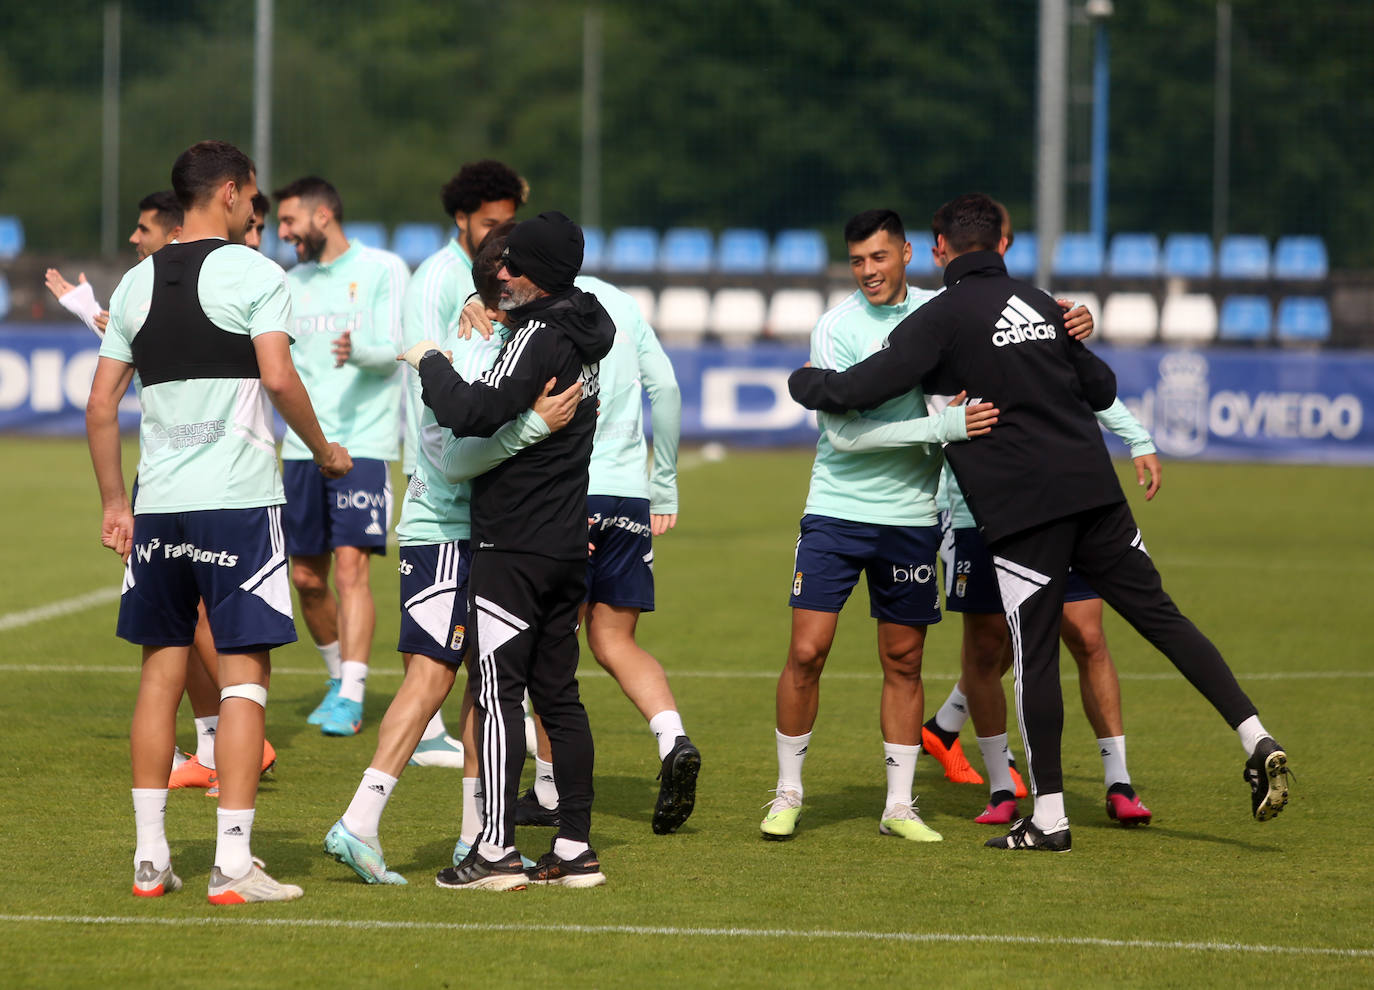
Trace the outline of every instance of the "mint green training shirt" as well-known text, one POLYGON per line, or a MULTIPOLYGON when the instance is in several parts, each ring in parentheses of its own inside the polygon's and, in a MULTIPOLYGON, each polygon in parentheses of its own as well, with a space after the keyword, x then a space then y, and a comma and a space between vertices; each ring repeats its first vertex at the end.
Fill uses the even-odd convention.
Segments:
MULTIPOLYGON (((402 322, 402 352, 425 339, 437 342, 445 340, 451 330, 464 302, 474 291, 471 259, 453 238, 440 250, 423 261, 411 278, 405 293, 402 322)), ((402 466, 405 474, 413 475, 423 406, 418 375, 406 364, 402 369, 404 385, 404 413, 405 421, 402 466)))
MULTIPOLYGON (((853 521, 887 525, 928 526, 938 523, 936 496, 943 457, 933 433, 932 443, 867 451, 845 450, 840 433, 857 418, 868 424, 887 424, 927 417, 924 396, 919 390, 912 390, 858 416, 818 415, 821 431, 804 512, 853 521)), ((813 366, 842 371, 880 349, 893 327, 937 293, 908 286, 906 299, 893 306, 873 307, 858 290, 822 316, 812 334, 810 359, 813 366)))
MULTIPOLYGON (((259 379, 208 378, 165 382, 141 388, 138 396, 142 410, 136 514, 258 507, 285 502, 275 448, 272 407, 259 379)), ((290 336, 291 307, 282 269, 275 262, 242 245, 232 244, 210 252, 202 265, 197 288, 200 305, 211 322, 223 331, 255 337, 276 331, 290 336)), ((109 322, 99 355, 133 365, 132 343, 148 316, 154 282, 154 262, 150 255, 126 274, 111 297, 109 322)))
POLYGON ((676 469, 681 417, 681 396, 672 365, 634 298, 596 277, 580 276, 575 279, 575 286, 596 296, 616 325, 616 336, 610 353, 600 361, 600 401, 589 471, 589 494, 649 499, 651 514, 674 514, 678 512, 676 469), (648 447, 644 430, 642 397, 646 392, 650 398, 653 435, 653 471, 648 473, 648 447))
MULTIPOLYGON (((400 257, 353 241, 347 251, 329 263, 308 262, 297 265, 285 276, 291 296, 296 341, 292 350, 293 361, 305 385, 326 438, 345 446, 353 458, 396 460, 399 455, 400 406, 402 401, 401 348, 401 307, 409 271, 400 257), (350 333, 352 352, 345 365, 336 368, 332 343, 346 331, 350 333)), ((290 429, 282 444, 282 459, 312 459, 309 450, 290 429)))

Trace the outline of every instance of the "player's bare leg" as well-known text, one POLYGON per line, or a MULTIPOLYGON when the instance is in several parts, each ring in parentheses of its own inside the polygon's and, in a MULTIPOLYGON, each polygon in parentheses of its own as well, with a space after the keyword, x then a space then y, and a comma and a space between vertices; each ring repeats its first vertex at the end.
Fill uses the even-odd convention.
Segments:
POLYGON ((188 648, 184 647, 144 647, 139 689, 130 731, 130 751, 132 775, 132 797, 136 823, 135 876, 132 890, 135 896, 153 897, 180 890, 181 880, 173 873, 165 828, 167 785, 175 743, 176 713, 184 687, 188 648))
POLYGON ((941 836, 919 818, 912 794, 916 764, 920 753, 924 712, 924 687, 921 674, 926 628, 879 620, 877 627, 878 652, 883 674, 880 714, 887 782, 887 793, 879 827, 880 833, 900 836, 913 841, 939 841, 941 836))

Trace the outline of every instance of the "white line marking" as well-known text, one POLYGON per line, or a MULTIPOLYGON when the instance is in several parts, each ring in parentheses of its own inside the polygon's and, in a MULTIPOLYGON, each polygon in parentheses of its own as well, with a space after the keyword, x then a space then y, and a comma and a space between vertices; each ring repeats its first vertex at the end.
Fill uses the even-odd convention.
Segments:
POLYGON ((46 605, 0 616, 0 631, 18 628, 49 619, 77 612, 116 601, 120 598, 120 587, 113 586, 55 602, 46 605))
POLYGON ((497 933, 574 933, 604 935, 640 935, 689 937, 857 940, 887 942, 1040 945, 1117 949, 1121 948, 1252 954, 1308 955, 1353 958, 1374 958, 1374 949, 1208 942, 1108 939, 1104 938, 941 933, 814 929, 694 928, 661 926, 524 923, 437 922, 327 919, 281 919, 214 916, 189 918, 35 915, 0 915, 0 922, 20 924, 137 925, 180 927, 187 925, 286 928, 442 931, 497 933))

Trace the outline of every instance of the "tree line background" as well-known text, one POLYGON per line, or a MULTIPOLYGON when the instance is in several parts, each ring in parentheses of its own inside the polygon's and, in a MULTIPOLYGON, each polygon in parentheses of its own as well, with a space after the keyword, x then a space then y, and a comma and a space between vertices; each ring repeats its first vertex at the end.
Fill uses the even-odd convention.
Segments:
MULTIPOLYGON (((899 209, 917 237, 935 206, 961 191, 984 190, 1008 203, 1019 228, 1032 228, 1038 4, 1033 0, 964 3, 882 2, 857 6, 843 0, 603 0, 601 225, 817 227, 833 235, 832 255, 840 256, 839 228, 850 214, 879 204, 899 209)), ((579 214, 583 4, 548 0, 391 0, 387 2, 276 0, 272 175, 275 185, 311 172, 339 186, 349 218, 383 221, 443 220, 437 189, 464 161, 495 156, 515 166, 531 183, 531 207, 579 214)), ((1322 233, 1338 268, 1374 268, 1374 5, 1366 0, 1316 0, 1302 5, 1234 0, 1229 233, 1322 233)), ((0 212, 20 215, 34 250, 94 254, 100 233, 102 0, 0 5, 0 212)), ((1112 20, 1109 231, 1211 231, 1216 6, 1207 0, 1119 0, 1112 20)), ((166 185, 174 155, 197 139, 220 136, 251 151, 253 0, 123 0, 119 228, 131 228, 139 196, 166 185)), ((1068 230, 1087 229, 1087 160, 1092 29, 1077 15, 1071 32, 1068 230)))

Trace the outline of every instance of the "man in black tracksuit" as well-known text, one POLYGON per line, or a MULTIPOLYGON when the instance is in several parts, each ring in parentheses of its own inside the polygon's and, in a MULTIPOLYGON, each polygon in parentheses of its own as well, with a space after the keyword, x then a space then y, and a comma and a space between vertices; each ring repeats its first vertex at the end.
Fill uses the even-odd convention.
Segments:
POLYGON ((1185 618, 1166 594, 1127 505, 1092 411, 1106 408, 1116 397, 1115 377, 1110 368, 1064 331, 1060 307, 1042 291, 1009 277, 996 247, 1001 233, 1001 213, 987 196, 965 195, 943 206, 935 218, 949 263, 944 272, 946 290, 894 328, 883 350, 842 373, 805 367, 790 377, 791 395, 805 407, 833 412, 870 408, 918 385, 928 394, 968 393, 970 402, 994 402, 1000 410, 998 425, 988 435, 946 447, 946 453, 994 559, 1012 644, 1017 706, 1035 799, 1034 816, 1014 823, 1009 835, 986 843, 997 848, 1069 850, 1071 841, 1063 805, 1060 751, 1063 711, 1058 672, 1058 640, 1065 580, 1070 566, 1180 670, 1238 732, 1249 757, 1244 777, 1251 785, 1253 815, 1263 822, 1278 812, 1287 801, 1286 756, 1260 724, 1256 711, 1212 643, 1185 618))
POLYGON ((605 882, 596 855, 589 845, 593 758, 592 736, 575 677, 578 660, 577 614, 584 597, 588 539, 586 508, 589 460, 596 420, 599 360, 609 352, 616 332, 612 321, 595 297, 572 287, 584 256, 582 231, 562 213, 544 213, 512 230, 503 256, 501 305, 512 333, 492 369, 476 382, 465 382, 438 350, 416 360, 426 402, 440 424, 458 435, 487 436, 532 404, 552 378, 555 393, 581 380, 584 393, 570 424, 541 442, 525 448, 473 482, 471 508, 473 558, 469 579, 472 670, 483 788, 484 828, 469 857, 459 866, 443 870, 436 879, 440 886, 510 889, 530 882, 584 887, 605 882), (546 727, 558 771, 561 825, 552 850, 526 875, 514 846, 514 815, 520 772, 525 753, 522 702, 526 688, 546 727))

